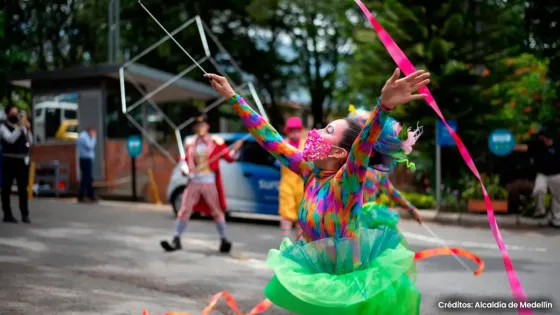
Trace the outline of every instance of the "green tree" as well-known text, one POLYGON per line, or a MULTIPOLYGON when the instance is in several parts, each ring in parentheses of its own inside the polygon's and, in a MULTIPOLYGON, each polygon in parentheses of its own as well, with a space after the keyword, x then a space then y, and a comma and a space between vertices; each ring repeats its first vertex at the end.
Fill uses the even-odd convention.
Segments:
POLYGON ((491 113, 486 114, 485 120, 494 125, 508 128, 515 134, 518 141, 526 141, 537 130, 539 123, 547 123, 560 121, 560 104, 557 100, 556 90, 557 86, 547 75, 549 60, 540 60, 530 54, 523 54, 515 58, 507 58, 496 63, 486 81, 495 83, 484 93, 492 105, 491 113))
POLYGON ((560 36, 558 36, 560 29, 560 2, 552 0, 530 0, 526 2, 524 19, 529 35, 528 39, 531 50, 539 56, 550 59, 549 72, 549 76, 555 81, 560 81, 560 36))
MULTIPOLYGON (((442 2, 428 2, 387 0, 380 3, 374 2, 367 5, 375 11, 380 22, 418 69, 426 69, 432 73, 430 88, 446 119, 455 119, 459 121, 459 133, 471 151, 476 155, 486 151, 487 136, 492 127, 485 122, 484 115, 490 108, 482 96, 481 79, 488 75, 487 67, 495 61, 507 56, 519 53, 524 47, 524 31, 522 17, 523 7, 522 3, 495 1, 446 0, 442 2)), ((338 95, 342 107, 346 107, 350 101, 359 106, 373 104, 384 82, 396 67, 368 22, 365 28, 355 30, 356 50, 346 73, 348 85, 338 95)), ((432 109, 423 102, 416 102, 400 109, 394 114, 407 125, 419 123, 427 127, 418 148, 422 151, 432 152, 436 117, 432 109)), ((443 157, 458 161, 459 157, 455 156, 443 157)))
POLYGON ((254 0, 249 10, 261 28, 268 29, 271 24, 275 34, 284 38, 284 45, 275 48, 281 53, 292 60, 295 67, 297 77, 295 83, 308 92, 311 99, 311 109, 315 126, 324 125, 324 110, 329 107, 338 84, 341 67, 352 53, 352 43, 351 32, 354 24, 350 21, 357 21, 357 8, 353 2, 331 0, 319 1, 297 0, 254 0))

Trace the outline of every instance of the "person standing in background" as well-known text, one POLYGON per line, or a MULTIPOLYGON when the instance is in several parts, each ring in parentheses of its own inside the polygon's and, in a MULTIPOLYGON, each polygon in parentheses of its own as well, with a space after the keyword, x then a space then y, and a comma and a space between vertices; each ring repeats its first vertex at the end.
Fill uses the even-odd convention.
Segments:
POLYGON ((18 223, 12 213, 10 199, 11 190, 14 179, 16 180, 18 192, 20 212, 22 222, 26 223, 30 223, 28 204, 28 195, 27 191, 29 171, 29 162, 30 146, 32 142, 32 135, 30 129, 30 122, 26 119, 20 119, 19 115, 19 111, 17 107, 9 105, 4 109, 8 120, 0 125, 0 135, 2 146, 2 191, 1 195, 2 203, 2 208, 4 215, 3 222, 10 223, 18 223))
POLYGON ((543 224, 548 223, 551 227, 560 228, 560 146, 553 139, 552 130, 547 127, 542 127, 537 134, 538 140, 532 141, 527 144, 516 145, 513 151, 522 152, 527 152, 532 156, 537 173, 533 193, 537 203, 534 216, 538 218, 544 218, 543 224), (549 190, 552 196, 551 207, 551 211, 549 214, 545 207, 545 195, 549 190))
POLYGON ((79 160, 79 164, 81 175, 78 197, 78 202, 84 202, 86 197, 90 199, 90 201, 96 201, 93 185, 93 168, 95 156, 95 150, 97 139, 97 135, 95 127, 91 126, 79 134, 77 141, 77 145, 79 160))
MULTIPOLYGON (((287 167, 283 166, 277 161, 278 165, 281 170, 281 179, 279 185, 279 213, 281 217, 281 230, 283 238, 289 238, 293 227, 295 227, 296 233, 299 237, 301 233, 298 222, 298 213, 304 191, 303 179, 297 174, 293 172, 287 167)), ((304 129, 302 121, 299 117, 288 117, 284 131, 287 136, 288 143, 295 148, 302 151, 306 138, 302 138, 304 129)))

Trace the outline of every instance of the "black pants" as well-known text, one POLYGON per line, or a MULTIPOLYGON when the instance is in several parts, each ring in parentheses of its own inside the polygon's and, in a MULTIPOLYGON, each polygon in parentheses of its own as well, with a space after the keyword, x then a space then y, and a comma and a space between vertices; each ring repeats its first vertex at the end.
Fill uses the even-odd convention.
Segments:
POLYGON ((78 197, 80 200, 86 196, 91 199, 95 198, 94 194, 93 183, 93 160, 91 159, 81 158, 79 161, 81 176, 78 197))
POLYGON ((29 169, 27 164, 26 166, 24 159, 5 157, 2 157, 2 190, 1 194, 2 208, 4 214, 4 218, 12 218, 13 214, 11 209, 10 198, 14 179, 16 180, 19 200, 19 206, 22 218, 26 218, 29 216, 28 203, 28 194, 27 189, 28 185, 29 169))

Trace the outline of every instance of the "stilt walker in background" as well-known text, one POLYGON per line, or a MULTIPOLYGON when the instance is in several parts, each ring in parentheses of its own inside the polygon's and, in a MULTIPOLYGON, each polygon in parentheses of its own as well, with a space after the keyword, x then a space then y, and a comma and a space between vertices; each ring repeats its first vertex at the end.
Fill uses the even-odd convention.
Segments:
POLYGON ((236 142, 230 151, 222 138, 209 134, 209 125, 205 116, 200 114, 193 125, 194 137, 185 142, 186 161, 188 168, 184 168, 183 172, 189 179, 183 194, 182 205, 178 213, 176 224, 176 231, 171 244, 166 241, 161 241, 161 245, 165 251, 170 252, 182 249, 180 238, 186 229, 193 211, 213 216, 221 242, 219 250, 223 253, 229 253, 232 245, 227 238, 225 216, 226 202, 222 184, 219 163, 222 158, 231 163, 237 159, 239 150, 243 144, 241 140, 236 142))
MULTIPOLYGON (((298 236, 302 233, 298 223, 298 212, 301 201, 303 197, 303 193, 304 189, 303 180, 299 175, 293 172, 287 167, 281 165, 281 178, 279 186, 279 213, 281 217, 281 229, 283 238, 289 238, 293 227, 294 227, 298 236)), ((302 121, 299 117, 290 117, 287 121, 284 130, 289 144, 302 152, 305 141, 302 137, 304 127, 302 121)))

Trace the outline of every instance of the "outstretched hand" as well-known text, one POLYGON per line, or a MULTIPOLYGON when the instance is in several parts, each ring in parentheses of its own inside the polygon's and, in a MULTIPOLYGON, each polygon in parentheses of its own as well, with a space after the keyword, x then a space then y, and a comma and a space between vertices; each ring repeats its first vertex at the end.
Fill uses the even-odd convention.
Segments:
POLYGON ((241 140, 237 140, 233 145, 232 150, 237 151, 241 148, 244 142, 244 140, 240 139, 241 140))
POLYGON ((430 82, 429 78, 431 74, 421 70, 417 71, 399 80, 400 73, 400 69, 397 68, 391 77, 386 83, 381 92, 381 101, 384 106, 389 109, 392 109, 398 105, 407 103, 414 100, 424 99, 428 95, 424 94, 411 94, 415 91, 425 86, 430 82))
POLYGON ((205 78, 210 79, 210 82, 213 88, 223 97, 227 99, 231 98, 237 94, 233 89, 226 78, 215 74, 211 74, 209 73, 204 75, 205 78))
POLYGON ((411 214, 412 214, 413 218, 420 224, 422 224, 423 221, 421 216, 418 210, 416 209, 414 209, 411 214))

